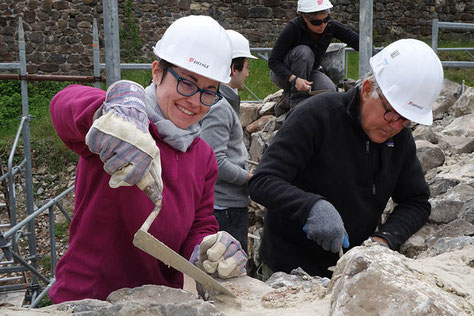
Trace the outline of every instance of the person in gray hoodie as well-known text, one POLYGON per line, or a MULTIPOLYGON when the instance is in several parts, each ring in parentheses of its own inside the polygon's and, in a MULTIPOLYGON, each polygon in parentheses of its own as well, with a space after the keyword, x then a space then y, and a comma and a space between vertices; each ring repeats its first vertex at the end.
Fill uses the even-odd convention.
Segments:
POLYGON ((244 251, 248 252, 248 207, 251 201, 248 194, 247 183, 251 176, 246 168, 245 163, 248 153, 243 142, 243 129, 239 119, 240 101, 238 91, 243 89, 245 80, 249 75, 249 69, 248 58, 257 59, 250 54, 249 41, 237 31, 227 30, 233 47, 231 70, 231 81, 227 84, 220 84, 219 92, 225 97, 217 103, 213 105, 201 122, 202 126, 201 137, 214 149, 218 166, 218 178, 215 185, 215 195, 214 214, 219 224, 221 230, 226 231, 239 241, 244 251))

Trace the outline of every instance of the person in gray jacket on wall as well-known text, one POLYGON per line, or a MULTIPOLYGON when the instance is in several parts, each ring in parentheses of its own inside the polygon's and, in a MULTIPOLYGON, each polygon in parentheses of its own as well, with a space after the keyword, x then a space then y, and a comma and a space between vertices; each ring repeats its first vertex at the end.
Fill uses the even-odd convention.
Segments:
POLYGON ((233 46, 231 73, 231 81, 227 84, 220 84, 219 92, 225 97, 213 106, 201 121, 202 125, 201 137, 214 149, 218 166, 218 177, 215 187, 215 197, 214 214, 219 224, 221 230, 227 231, 241 243, 242 248, 248 253, 248 207, 250 203, 247 187, 247 183, 251 176, 246 168, 245 163, 248 153, 243 142, 243 129, 239 119, 240 101, 238 90, 242 90, 250 69, 248 58, 257 59, 250 54, 249 41, 237 31, 227 30, 233 46))

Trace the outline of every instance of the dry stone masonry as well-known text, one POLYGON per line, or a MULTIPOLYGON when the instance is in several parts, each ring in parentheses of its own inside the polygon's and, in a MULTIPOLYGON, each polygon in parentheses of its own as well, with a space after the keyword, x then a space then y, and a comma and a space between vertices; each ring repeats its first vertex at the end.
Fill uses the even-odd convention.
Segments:
MULTIPOLYGON (((48 73, 74 75, 93 75, 92 34, 93 18, 97 19, 100 38, 101 59, 104 63, 102 12, 102 0, 1 0, 0 5, 0 62, 11 62, 18 61, 18 39, 17 30, 19 17, 23 17, 26 41, 28 73, 48 73)), ((172 0, 132 0, 132 14, 136 21, 140 38, 143 45, 142 55, 137 57, 145 59, 153 58, 151 48, 170 24, 179 17, 192 14, 209 15, 218 20, 223 27, 234 29, 245 35, 250 41, 252 47, 272 47, 278 35, 287 22, 296 16, 296 0, 251 0, 236 1, 224 0, 208 1, 172 0)), ((374 2, 374 34, 376 43, 390 42, 400 38, 411 37, 420 39, 430 37, 432 19, 436 18, 445 22, 465 22, 472 23, 474 19, 474 5, 472 1, 434 0, 402 1, 380 0, 374 2)), ((334 8, 332 14, 335 18, 358 30, 359 0, 333 0, 334 8)), ((472 39, 472 33, 464 34, 461 30, 441 33, 442 38, 462 37, 467 40, 472 39)), ((126 20, 125 8, 127 0, 118 0, 119 10, 119 22, 122 27, 126 20)))
MULTIPOLYGON (((194 293, 179 289, 147 285, 133 289, 121 289, 110 294, 106 301, 86 300, 64 303, 35 310, 35 315, 128 315, 224 315, 228 316, 259 315, 454 315, 458 316, 471 315, 474 310, 474 149, 472 145, 474 137, 474 88, 468 87, 464 92, 458 84, 445 80, 441 94, 436 103, 434 111, 437 115, 431 127, 416 125, 411 127, 417 144, 417 153, 423 167, 431 192, 432 211, 427 224, 403 244, 400 253, 368 241, 344 254, 336 265, 332 279, 308 276, 302 269, 296 269, 289 274, 277 272, 265 283, 257 279, 258 274, 250 268, 249 276, 220 281, 236 295, 236 299, 221 295, 214 296, 211 301, 204 301, 194 293)), ((263 100, 262 104, 242 104, 240 115, 253 162, 248 166, 253 169, 281 125, 286 113, 275 116, 277 104, 281 96, 281 90, 263 100)), ((255 267, 259 265, 258 248, 262 231, 264 208, 253 202, 250 214, 250 263, 255 267)), ((0 314, 25 316, 31 314, 31 310, 3 306, 0 314)), ((392 211, 393 203, 389 200, 384 218, 392 211)))

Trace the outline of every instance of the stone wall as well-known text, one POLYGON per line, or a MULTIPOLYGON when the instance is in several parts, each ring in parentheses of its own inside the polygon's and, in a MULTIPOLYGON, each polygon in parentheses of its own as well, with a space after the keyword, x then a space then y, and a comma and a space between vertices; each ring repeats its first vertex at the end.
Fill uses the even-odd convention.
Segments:
MULTIPOLYGON (((100 37, 100 46, 103 47, 102 0, 2 0, 0 4, 0 62, 13 62, 18 60, 17 26, 19 17, 23 18, 25 31, 28 67, 28 73, 51 73, 92 75, 92 18, 97 18, 100 37)), ((275 39, 287 22, 296 16, 296 0, 213 0, 201 1, 179 0, 133 0, 133 14, 137 21, 140 39, 143 44, 142 58, 152 58, 151 48, 171 22, 182 16, 193 14, 201 14, 210 15, 220 22, 223 27, 235 29, 249 38, 252 47, 272 47, 275 39)), ((379 0, 374 2, 374 31, 376 43, 389 42, 404 37, 427 38, 431 35, 431 20, 438 17, 441 21, 473 23, 474 18, 474 4, 468 0, 405 0, 399 1, 379 0)), ((334 7, 332 15, 337 19, 351 26, 354 30, 358 31, 359 1, 351 0, 333 0, 334 7)), ((126 0, 118 0, 119 4, 120 23, 124 22, 124 9, 126 0)), ((453 34, 472 40, 472 32, 466 35, 459 31, 453 34)), ((101 59, 103 63, 103 51, 101 47, 101 59)))

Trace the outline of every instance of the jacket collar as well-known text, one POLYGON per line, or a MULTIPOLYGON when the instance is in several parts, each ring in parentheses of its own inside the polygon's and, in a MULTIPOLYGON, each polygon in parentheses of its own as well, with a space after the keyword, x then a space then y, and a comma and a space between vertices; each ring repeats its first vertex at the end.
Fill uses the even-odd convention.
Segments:
POLYGON ((240 96, 236 93, 234 89, 226 85, 221 83, 219 86, 219 93, 223 95, 223 96, 228 102, 236 112, 238 114, 240 110, 240 96))

